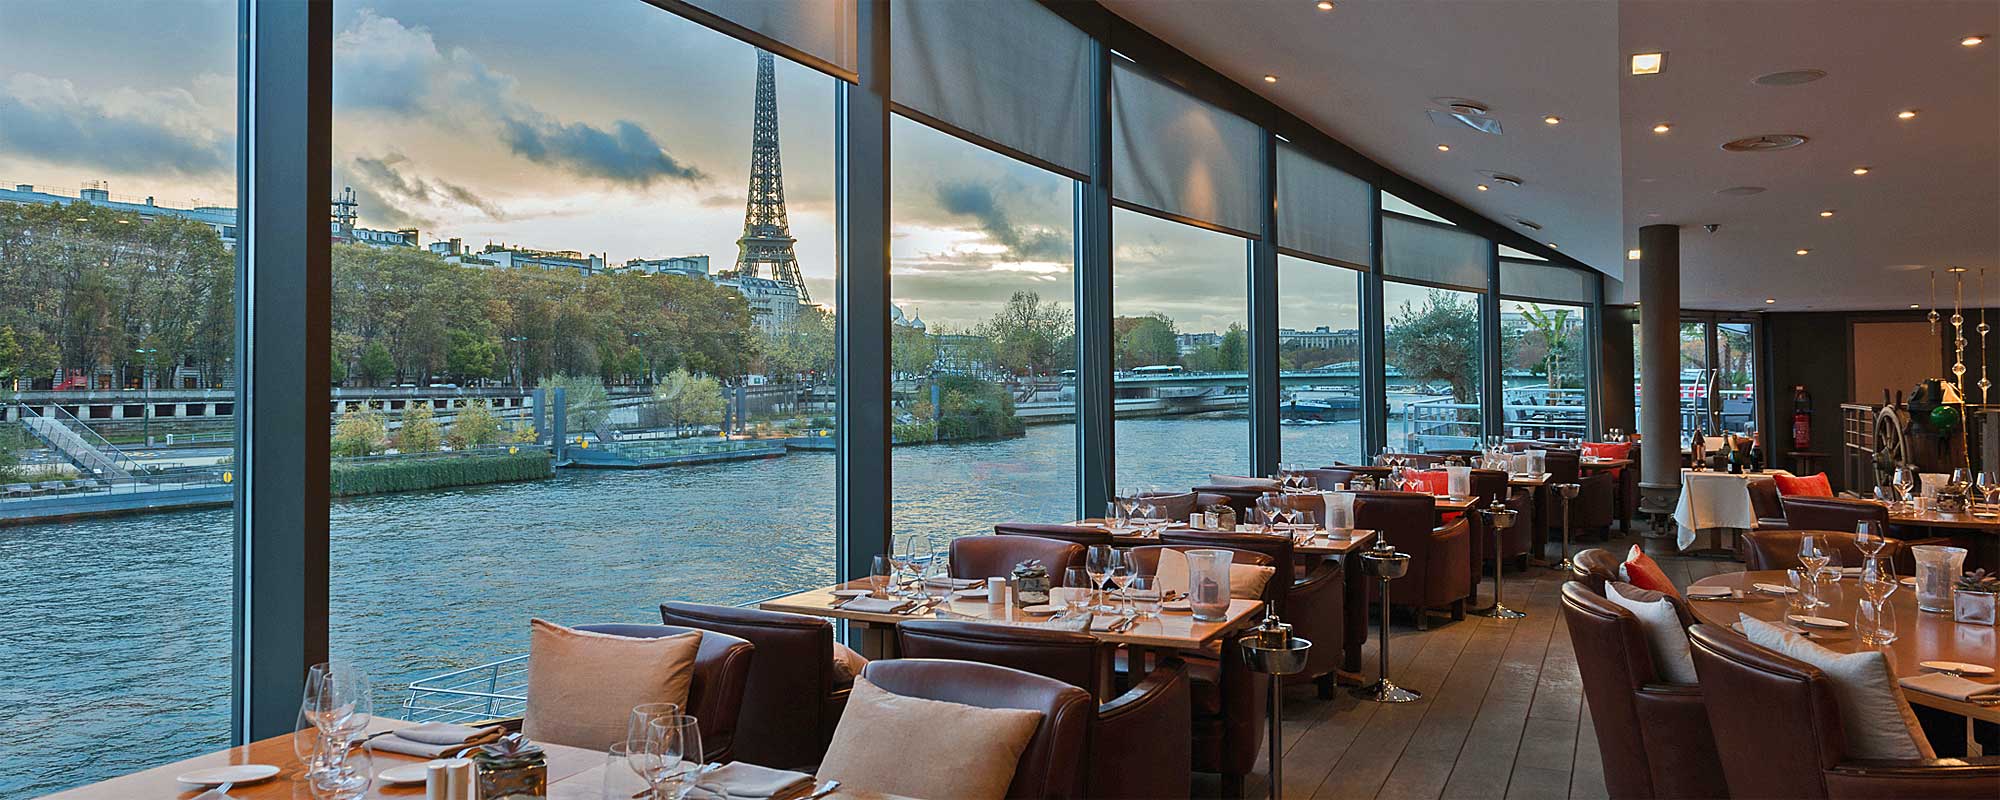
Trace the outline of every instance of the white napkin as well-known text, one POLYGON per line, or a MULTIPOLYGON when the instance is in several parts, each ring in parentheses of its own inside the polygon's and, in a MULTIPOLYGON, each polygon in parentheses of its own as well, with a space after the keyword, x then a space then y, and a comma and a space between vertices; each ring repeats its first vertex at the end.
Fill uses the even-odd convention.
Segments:
POLYGON ((722 789, 730 799, 759 800, 767 798, 799 796, 809 792, 814 784, 813 776, 804 773, 770 768, 743 762, 733 762, 710 769, 688 792, 688 798, 712 798, 722 796, 708 789, 713 786, 722 789))
POLYGON ((423 758, 436 758, 459 751, 468 741, 480 740, 492 741, 499 739, 500 731, 498 727, 482 728, 444 723, 426 723, 398 729, 389 734, 376 737, 370 744, 375 749, 423 758))
POLYGON ((1986 695, 2000 695, 2000 684, 1988 684, 1941 672, 1929 672, 1899 679, 1901 687, 1963 702, 1970 702, 1970 697, 1986 695))
POLYGON ((866 613, 891 613, 896 609, 912 601, 904 598, 887 598, 861 597, 841 604, 838 608, 845 610, 866 613))
POLYGON ((953 589, 963 589, 986 585, 984 579, 961 579, 941 577, 925 578, 924 585, 932 587, 948 586, 953 589))

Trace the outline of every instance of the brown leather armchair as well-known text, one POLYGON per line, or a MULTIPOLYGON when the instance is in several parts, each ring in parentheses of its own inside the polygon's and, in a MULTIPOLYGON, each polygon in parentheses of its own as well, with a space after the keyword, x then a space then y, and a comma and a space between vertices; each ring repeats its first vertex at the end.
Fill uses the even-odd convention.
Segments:
POLYGON ((1619 571, 1624 560, 1613 552, 1599 548, 1587 548, 1577 552, 1571 557, 1572 571, 1569 581, 1581 583, 1595 593, 1601 596, 1604 592, 1606 582, 1623 581, 1619 571))
POLYGON ((1355 476, 1366 476, 1378 482, 1386 478, 1390 471, 1390 467, 1369 465, 1354 465, 1337 462, 1334 466, 1325 469, 1343 470, 1349 473, 1349 481, 1355 476))
MULTIPOLYGON (((1113 700, 1099 705, 1091 726, 1085 796, 1093 798, 1150 798, 1187 797, 1190 792, 1191 745, 1190 686, 1186 664, 1176 658, 1165 658, 1138 683, 1113 700)), ((1018 626, 942 620, 914 620, 897 626, 900 653, 907 658, 971 661, 1015 669, 1058 680, 1087 690, 1097 684, 1100 643, 1089 634, 1018 626)))
MULTIPOLYGON (((1812 530, 1760 530, 1747 533, 1744 537, 1746 571, 1794 569, 1800 567, 1799 553, 1802 535, 1810 533, 1816 537, 1821 548, 1832 552, 1832 565, 1844 567, 1862 566, 1864 555, 1855 544, 1855 534, 1838 531, 1812 530)), ((1898 575, 1913 576, 1915 568, 1914 555, 1909 548, 1921 545, 1954 546, 1954 539, 1943 537, 1927 539, 1889 540, 1880 553, 1890 557, 1898 575)))
MULTIPOLYGON (((755 648, 750 641, 722 632, 704 630, 694 663, 694 672, 685 708, 687 714, 697 716, 706 758, 718 764, 736 759, 734 745, 755 648)), ((684 633, 695 628, 675 625, 608 623, 573 626, 575 630, 633 638, 659 638, 684 633)))
POLYGON ((1193 486, 1192 491, 1197 497, 1199 506, 1226 504, 1237 512, 1240 520, 1245 513, 1254 508, 1255 500, 1266 492, 1275 491, 1274 489, 1258 486, 1214 484, 1193 486))
POLYGON ((1290 582, 1270 593, 1281 617, 1294 626, 1295 633, 1312 641, 1329 643, 1328 647, 1311 649, 1304 670, 1285 679, 1287 684, 1315 682, 1322 697, 1331 698, 1335 685, 1335 674, 1344 651, 1341 645, 1346 627, 1345 575, 1342 563, 1329 558, 1312 558, 1308 564, 1295 560, 1294 546, 1289 536, 1256 533, 1168 530, 1161 535, 1161 544, 1179 546, 1183 549, 1218 547, 1256 552, 1268 556, 1276 569, 1273 581, 1285 576, 1290 582))
POLYGON ((1062 681, 1008 668, 965 661, 901 658, 870 663, 862 674, 869 682, 892 694, 951 702, 985 708, 1007 708, 1040 711, 1044 717, 1021 756, 1007 796, 1011 798, 1074 798, 1084 796, 1084 766, 1091 722, 1097 705, 1088 692, 1062 681))
POLYGON ((1855 532, 1858 522, 1871 521, 1881 526, 1886 532, 1888 523, 1888 509, 1883 504, 1862 500, 1816 497, 1781 497, 1781 505, 1788 527, 1795 530, 1816 530, 1855 532))
POLYGON ((1015 565, 1028 560, 1039 560, 1058 581, 1071 566, 1082 566, 1086 547, 1075 542, 1029 535, 1001 534, 992 536, 965 536, 952 540, 950 547, 950 577, 962 579, 982 579, 997 576, 1011 576, 1015 565))
POLYGON ((1882 797, 1977 798, 1989 800, 2000 793, 2000 756, 1903 761, 1859 760, 1846 756, 1837 699, 1827 678, 1815 667, 1754 645, 1732 631, 1704 624, 1690 629, 1692 655, 1705 697, 1705 706, 1731 797, 1745 798, 1878 798, 1882 797))
POLYGON ((1775 481, 1768 478, 1753 478, 1745 480, 1753 511, 1757 519, 1757 530, 1780 530, 1790 528, 1775 481))
POLYGON ((1575 581, 1565 582, 1561 591, 1562 614, 1570 636, 1601 755, 1606 789, 1613 800, 1728 797, 1700 686, 1665 683, 1652 661, 1645 633, 1631 613, 1575 581))
POLYGON ((1581 534, 1595 532, 1606 538, 1617 514, 1615 492, 1617 478, 1610 471, 1600 470, 1586 474, 1580 469, 1580 451, 1565 449, 1546 449, 1545 464, 1551 476, 1549 482, 1550 490, 1543 493, 1542 519, 1545 523, 1547 541, 1561 542, 1563 502, 1559 492, 1552 490, 1555 485, 1574 482, 1580 486, 1579 494, 1569 502, 1572 542, 1581 534))
MULTIPOLYGON (((1112 538, 1109 532, 1096 528, 1055 524, 1027 523, 995 523, 993 532, 997 535, 1027 536, 1067 541, 1085 546, 1112 544, 1112 538)), ((1060 571, 1051 574, 1060 575, 1060 571)))
MULTIPOLYGON (((1427 610, 1448 607, 1453 619, 1462 619, 1470 593, 1473 560, 1471 521, 1464 518, 1436 527, 1435 499, 1429 494, 1388 491, 1355 492, 1355 527, 1374 530, 1398 550, 1411 556, 1408 573, 1401 579, 1391 582, 1390 603, 1416 607, 1416 624, 1420 630, 1428 628, 1427 610)), ((1371 586, 1371 596, 1380 591, 1371 586)))
MULTIPOLYGON (((755 646, 757 657, 751 661, 744 683, 741 709, 737 717, 738 741, 734 754, 735 759, 786 770, 819 763, 851 689, 851 677, 843 681, 834 673, 834 641, 831 623, 822 618, 745 608, 670 601, 659 606, 665 624, 704 630, 704 640, 717 633, 745 640, 755 646)), ((690 704, 690 712, 706 721, 690 704)))
MULTIPOLYGON (((1493 497, 1503 498, 1503 504, 1518 513, 1514 525, 1506 531, 1498 556, 1502 561, 1513 560, 1517 569, 1525 568, 1532 547, 1534 523, 1533 492, 1514 489, 1510 486, 1508 473, 1501 470, 1473 469, 1470 473, 1471 492, 1473 497, 1484 499, 1490 504, 1493 497)), ((1473 548, 1476 565, 1495 558, 1492 530, 1487 529, 1486 517, 1479 515, 1474 519, 1475 537, 1473 548)), ((1476 594, 1479 570, 1475 569, 1473 579, 1476 594)))
POLYGON ((1154 503, 1157 511, 1156 518, 1179 522, 1186 522, 1192 512, 1196 510, 1199 499, 1199 490, 1186 492, 1165 492, 1141 493, 1137 496, 1154 503))

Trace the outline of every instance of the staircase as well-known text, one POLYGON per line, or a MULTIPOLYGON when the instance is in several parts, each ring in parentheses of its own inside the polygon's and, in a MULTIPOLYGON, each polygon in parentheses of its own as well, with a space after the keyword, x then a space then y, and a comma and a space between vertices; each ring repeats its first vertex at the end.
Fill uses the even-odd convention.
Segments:
POLYGON ((56 408, 51 414, 41 416, 19 415, 22 427, 74 465, 85 474, 102 479, 130 479, 132 461, 121 451, 69 414, 56 408))

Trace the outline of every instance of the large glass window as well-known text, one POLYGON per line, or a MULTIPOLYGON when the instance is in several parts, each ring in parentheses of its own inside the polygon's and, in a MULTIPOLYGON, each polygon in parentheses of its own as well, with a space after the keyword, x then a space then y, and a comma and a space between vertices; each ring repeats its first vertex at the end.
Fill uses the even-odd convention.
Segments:
POLYGON ((1589 389, 1585 343, 1587 307, 1543 302, 1503 299, 1500 304, 1503 434, 1510 437, 1534 439, 1585 435, 1589 389))
POLYGON ((1679 327, 1681 431, 1706 430, 1712 434, 1707 412, 1712 389, 1713 375, 1710 370, 1707 323, 1683 320, 1679 327))
POLYGON ((662 598, 733 604, 830 582, 834 575, 835 79, 639 2, 602 0, 570 4, 555 27, 543 5, 496 5, 469 17, 461 5, 375 0, 336 7, 334 152, 333 339, 331 651, 364 667, 376 681, 378 710, 441 719, 519 712, 519 703, 429 694, 419 680, 457 669, 498 681, 481 689, 519 697, 520 667, 502 660, 526 654, 530 616, 568 624, 656 619, 662 598))
POLYGON ((1284 460, 1321 467, 1339 462, 1356 463, 1363 456, 1359 298, 1361 271, 1282 255, 1278 258, 1281 452, 1284 460))
POLYGON ((1246 474, 1249 470, 1247 287, 1249 249, 1244 239, 1120 209, 1113 214, 1113 276, 1117 488, 1127 491, 1153 486, 1176 491, 1207 482, 1210 474, 1246 474))
POLYGON ((1483 360, 1480 296, 1476 293, 1385 281, 1384 290, 1386 384, 1389 408, 1388 441, 1390 448, 1403 452, 1422 452, 1445 448, 1476 448, 1481 438, 1480 392, 1483 360))
POLYGON ((230 728, 235 383, 233 310, 237 243, 236 163, 237 3, 229 0, 159 4, 68 0, 9 3, 0 17, 0 224, 0 588, 9 624, 0 653, 0 797, 30 797, 218 749, 229 742, 230 728))
POLYGON ((997 521, 1065 521, 1076 516, 1075 379, 1072 181, 978 147, 899 116, 892 122, 892 319, 894 520, 897 532, 956 536, 988 532, 997 521))
POLYGON ((1736 433, 1746 433, 1756 428, 1755 412, 1753 327, 1751 323, 1716 323, 1715 328, 1717 373, 1716 400, 1720 422, 1724 430, 1736 433))

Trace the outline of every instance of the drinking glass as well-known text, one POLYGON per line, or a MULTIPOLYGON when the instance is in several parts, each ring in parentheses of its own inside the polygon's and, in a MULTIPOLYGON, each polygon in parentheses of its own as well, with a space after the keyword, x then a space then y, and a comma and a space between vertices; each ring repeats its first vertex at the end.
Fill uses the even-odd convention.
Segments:
MULTIPOLYGON (((650 730, 646 736, 612 744, 607 752, 606 789, 613 783, 610 774, 615 771, 623 771, 636 776, 647 788, 648 797, 658 797, 667 772, 663 765, 658 742, 650 730), (613 770, 614 761, 624 763, 624 770, 613 770)), ((638 795, 634 793, 620 796, 615 800, 625 800, 638 795)))
POLYGON ((295 725, 293 736, 293 745, 295 754, 299 760, 309 780, 320 780, 327 765, 325 737, 318 727, 309 717, 302 703, 295 725))
POLYGON ((636 705, 632 708, 628 720, 627 741, 644 739, 652 734, 654 724, 681 715, 682 709, 679 704, 668 702, 655 702, 636 705))
POLYGON ((324 773, 320 779, 307 781, 312 795, 317 800, 358 800, 366 796, 369 788, 375 779, 373 747, 365 744, 341 755, 339 769, 324 773))
POLYGON ((890 584, 897 571, 893 557, 886 555, 877 555, 872 558, 870 577, 870 588, 872 594, 887 597, 890 584))
POLYGON ((1830 553, 1822 549, 1817 537, 1809 533, 1801 535, 1799 556, 1801 564, 1807 571, 1806 577, 1811 587, 1808 598, 1808 608, 1826 607, 1830 604, 1819 597, 1819 584, 1825 570, 1831 560, 1830 553))
POLYGON ((654 724, 655 737, 648 740, 648 748, 656 753, 664 777, 662 784, 670 800, 681 800, 693 786, 695 776, 706 770, 701 737, 696 716, 680 715, 654 724))
POLYGON ((1864 599, 1856 604, 1855 618, 1853 623, 1862 645, 1869 647, 1878 647, 1892 643, 1899 638, 1896 629, 1896 617, 1893 604, 1883 601, 1864 599))
POLYGON ((1809 613, 1815 607, 1810 598, 1813 588, 1813 583, 1807 570, 1799 568, 1785 570, 1790 587, 1795 591, 1787 596, 1790 612, 1802 614, 1809 613))
POLYGON ((1129 578, 1127 585, 1128 595, 1134 608, 1134 615, 1143 619, 1157 618, 1161 614, 1164 597, 1164 592, 1158 581, 1156 576, 1144 575, 1134 575, 1129 578))
POLYGON ((1067 567, 1063 581, 1066 615, 1085 611, 1090 605, 1093 592, 1093 585, 1088 571, 1081 567, 1067 567))
POLYGON ((1858 584, 1864 596, 1871 601, 1881 602, 1887 599, 1899 585, 1899 577, 1895 574, 1890 557, 1872 555, 1864 559, 1858 584))
POLYGON ((1154 529, 1163 525, 1163 521, 1158 516, 1161 512, 1159 505, 1149 497, 1140 499, 1136 507, 1139 518, 1139 526, 1146 532, 1150 532, 1154 529))
POLYGON ((1884 534, 1881 523, 1871 520, 1857 521, 1854 541, 1856 546, 1867 558, 1871 558, 1879 554, 1889 541, 1884 534))
POLYGON ((1255 503, 1264 532, 1269 533, 1274 532, 1274 526, 1277 521, 1278 496, 1273 494, 1264 494, 1259 496, 1255 503))
POLYGON ((1985 510, 1988 515, 1999 509, 1990 508, 2000 504, 2000 476, 1992 471, 1982 471, 1978 477, 1976 485, 1980 496, 1989 508, 1985 510))
POLYGON ((1128 617, 1133 616, 1134 611, 1128 588, 1136 572, 1129 551, 1113 549, 1109 565, 1108 577, 1117 588, 1121 603, 1120 615, 1128 617))
POLYGON ((1917 485, 1918 480, 1914 469, 1907 467, 1897 467, 1892 476, 1891 484, 1897 491, 1899 505, 1907 509, 1911 502, 1913 487, 1917 485))
MULTIPOLYGON (((601 800, 628 800, 649 795, 654 791, 643 764, 635 764, 631 754, 635 741, 614 742, 608 749, 602 775, 601 800)), ((651 757, 645 750, 643 739, 636 742, 641 762, 651 757)))
POLYGON ((1105 517, 1107 529, 1115 535, 1121 535, 1129 530, 1129 523, 1128 508, 1119 500, 1115 499, 1106 503, 1105 517))
POLYGON ((1093 610, 1108 612, 1114 610, 1098 596, 1104 586, 1106 577, 1110 570, 1112 557, 1117 551, 1109 545, 1091 545, 1087 551, 1085 569, 1090 580, 1094 603, 1093 610))

